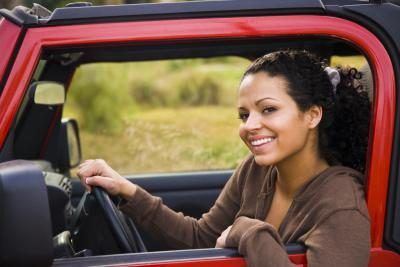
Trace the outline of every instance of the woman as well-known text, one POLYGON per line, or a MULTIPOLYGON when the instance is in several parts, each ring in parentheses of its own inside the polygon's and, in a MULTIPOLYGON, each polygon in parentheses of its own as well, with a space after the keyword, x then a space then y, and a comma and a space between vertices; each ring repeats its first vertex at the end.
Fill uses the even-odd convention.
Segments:
POLYGON ((283 244, 302 243, 307 247, 308 266, 367 266, 370 246, 370 224, 362 186, 367 141, 369 118, 369 97, 356 82, 358 74, 355 69, 337 70, 327 67, 307 51, 278 51, 259 58, 245 72, 239 88, 238 111, 240 120, 239 135, 252 152, 237 169, 224 188, 213 207, 198 220, 177 213, 164 206, 159 198, 154 197, 122 177, 101 160, 89 160, 81 165, 78 174, 86 187, 101 186, 111 194, 121 196, 127 202, 119 207, 137 223, 173 248, 228 247, 238 248, 239 252, 244 255, 249 266, 292 266, 283 244))

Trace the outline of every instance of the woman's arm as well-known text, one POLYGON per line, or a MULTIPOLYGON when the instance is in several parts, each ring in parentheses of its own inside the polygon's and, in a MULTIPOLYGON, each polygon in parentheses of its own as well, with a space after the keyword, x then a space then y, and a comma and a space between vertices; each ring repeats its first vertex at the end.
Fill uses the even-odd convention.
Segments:
POLYGON ((217 238, 224 229, 231 224, 239 208, 240 199, 235 185, 236 181, 235 177, 231 177, 213 207, 198 220, 194 218, 175 212, 163 204, 161 199, 151 195, 143 189, 139 187, 133 197, 124 204, 120 206, 120 209, 134 220, 134 221, 155 238, 174 249, 202 248, 209 247, 214 247, 217 238))
POLYGON ((111 194, 120 196, 125 200, 124 204, 120 205, 120 209, 134 220, 143 229, 165 244, 172 248, 181 249, 193 248, 214 247, 217 238, 225 228, 233 222, 236 214, 239 210, 241 198, 240 181, 245 176, 241 174, 247 171, 247 166, 252 161, 250 156, 238 167, 225 186, 213 207, 198 220, 173 211, 163 204, 161 199, 153 196, 138 186, 133 184, 118 174, 102 160, 92 161, 88 161, 81 166, 78 174, 81 178, 83 184, 90 190, 90 186, 101 186, 111 194))
POLYGON ((225 246, 238 248, 239 253, 244 256, 249 267, 272 266, 281 267, 294 266, 290 261, 284 245, 278 233, 272 225, 268 223, 259 220, 246 217, 238 217, 235 221, 227 237, 225 246))
MULTIPOLYGON (((363 267, 368 265, 370 249, 370 225, 369 220, 356 209, 336 211, 329 216, 302 238, 298 241, 305 244, 307 248, 307 262, 310 267, 326 266, 363 267)), ((289 259, 284 246, 277 232, 273 226, 265 222, 258 220, 245 217, 239 217, 233 225, 230 232, 227 237, 226 242, 226 247, 238 247, 239 253, 245 256, 247 262, 250 267, 269 266, 293 266, 289 259)))

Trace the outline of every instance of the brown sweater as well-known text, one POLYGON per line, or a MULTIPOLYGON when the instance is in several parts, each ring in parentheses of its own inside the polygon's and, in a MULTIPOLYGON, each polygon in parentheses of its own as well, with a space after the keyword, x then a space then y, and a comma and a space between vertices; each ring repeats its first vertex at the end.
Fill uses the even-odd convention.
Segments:
POLYGON ((263 167, 256 164, 253 157, 249 157, 240 165, 225 186, 213 207, 198 220, 173 211, 161 203, 161 199, 153 196, 140 188, 128 202, 120 207, 122 211, 129 215, 137 223, 147 230, 160 240, 173 248, 180 249, 214 247, 217 239, 228 226, 233 225, 226 241, 227 246, 237 248, 241 254, 245 256, 248 266, 292 266, 285 249, 284 244, 295 243, 303 243, 307 248, 307 256, 308 266, 335 266, 348 267, 367 266, 369 257, 370 243, 370 223, 361 182, 362 178, 361 174, 349 168, 338 166, 331 167, 309 180, 297 193, 289 209, 278 230, 264 220, 271 204, 275 188, 276 172, 275 168, 263 167))

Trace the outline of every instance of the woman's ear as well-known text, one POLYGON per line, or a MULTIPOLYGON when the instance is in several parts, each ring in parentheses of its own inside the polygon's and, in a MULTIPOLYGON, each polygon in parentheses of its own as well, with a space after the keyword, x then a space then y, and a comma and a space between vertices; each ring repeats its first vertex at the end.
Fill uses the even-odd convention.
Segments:
POLYGON ((310 107, 310 108, 307 112, 307 117, 309 118, 308 123, 309 128, 312 129, 316 128, 319 124, 322 118, 323 112, 322 107, 320 106, 314 105, 310 107))

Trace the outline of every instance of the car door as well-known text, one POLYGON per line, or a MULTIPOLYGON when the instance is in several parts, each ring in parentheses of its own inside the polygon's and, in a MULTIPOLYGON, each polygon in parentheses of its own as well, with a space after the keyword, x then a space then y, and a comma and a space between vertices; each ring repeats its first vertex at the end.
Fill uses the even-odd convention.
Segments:
MULTIPOLYGON (((124 61, 126 56, 133 61, 188 57, 199 54, 204 57, 224 55, 239 55, 250 59, 268 51, 283 47, 307 47, 312 43, 322 44, 322 52, 333 42, 338 42, 348 49, 356 47, 367 59, 373 71, 375 88, 373 125, 371 130, 370 155, 367 176, 367 200, 372 222, 372 236, 371 266, 378 266, 382 260, 393 264, 397 263, 397 256, 384 249, 383 236, 385 221, 386 195, 390 172, 395 120, 397 63, 395 58, 397 43, 387 39, 380 29, 361 19, 369 16, 372 6, 364 3, 358 8, 353 6, 343 7, 335 3, 324 6, 317 1, 283 3, 276 1, 265 3, 261 1, 253 2, 254 6, 222 1, 217 3, 196 3, 148 5, 127 7, 82 7, 79 14, 68 8, 57 10, 44 26, 26 24, 27 30, 13 67, 10 72, 0 99, 1 136, 0 143, 3 147, 12 142, 16 129, 25 129, 11 126, 17 119, 17 114, 36 69, 42 60, 55 64, 48 70, 55 71, 66 67, 67 71, 61 73, 73 75, 75 68, 83 64, 106 60, 124 61), (175 11, 181 4, 185 11, 175 11), (77 53, 84 53, 78 57, 69 57, 77 53), (121 56, 119 49, 128 53, 121 56), (107 54, 108 49, 115 51, 107 54)), ((233 170, 214 171, 204 170, 200 172, 187 171, 164 174, 126 175, 130 180, 142 186, 150 192, 163 198, 164 202, 177 211, 183 211, 195 217, 208 210, 233 170)), ((78 264, 82 262, 101 264, 129 264, 133 266, 144 264, 184 265, 209 263, 242 266, 245 261, 230 252, 223 251, 222 255, 212 250, 210 254, 196 256, 196 252, 173 252, 171 257, 150 258, 133 255, 57 260, 56 264, 78 264), (176 262, 164 263, 172 259, 176 262)), ((37 135, 41 138, 36 153, 29 154, 29 159, 39 158, 51 161, 46 153, 52 136, 61 120, 61 108, 52 109, 52 117, 45 132, 37 135)), ((73 199, 77 199, 84 192, 78 182, 74 182, 73 199)), ((293 262, 305 265, 305 255, 290 255, 293 262)), ((68 75, 61 75, 58 79, 68 85, 68 75)), ((383 9, 390 8, 390 4, 382 4, 383 9)), ((7 158, 20 158, 10 153, 7 158)))

